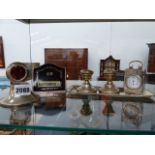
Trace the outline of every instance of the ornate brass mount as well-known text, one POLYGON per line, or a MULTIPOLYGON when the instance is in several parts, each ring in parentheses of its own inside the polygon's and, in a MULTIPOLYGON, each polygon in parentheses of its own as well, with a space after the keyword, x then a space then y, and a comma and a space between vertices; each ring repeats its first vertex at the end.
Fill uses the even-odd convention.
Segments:
POLYGON ((77 92, 82 93, 95 93, 98 91, 93 87, 92 87, 89 81, 91 78, 93 74, 93 71, 89 70, 81 70, 80 73, 82 80, 84 80, 84 83, 82 84, 83 85, 77 88, 77 92))
POLYGON ((119 89, 115 87, 114 83, 113 82, 114 79, 116 75, 116 73, 115 69, 110 66, 107 66, 107 67, 104 71, 105 78, 107 82, 104 87, 100 89, 101 93, 108 94, 115 94, 119 93, 119 89))

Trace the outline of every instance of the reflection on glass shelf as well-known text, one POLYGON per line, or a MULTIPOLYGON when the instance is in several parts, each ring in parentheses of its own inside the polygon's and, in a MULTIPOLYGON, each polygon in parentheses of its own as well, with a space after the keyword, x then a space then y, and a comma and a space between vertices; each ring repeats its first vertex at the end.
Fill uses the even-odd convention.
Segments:
MULTIPOLYGON (((10 126, 14 126, 18 125, 19 126, 28 125, 32 125, 34 124, 33 119, 33 114, 34 114, 33 110, 33 106, 26 106, 24 107, 18 107, 14 108, 16 107, 10 109, 1 107, 0 110, 1 116, 0 120, 0 124, 6 124, 10 126)), ((10 128, 0 127, 0 135, 13 135, 17 134, 24 135, 31 134, 32 132, 32 130, 28 129, 22 129, 10 128)))
POLYGON ((155 109, 155 107, 154 103, 140 103, 140 105, 138 105, 138 111, 132 109, 132 105, 131 107, 125 107, 127 108, 125 114, 123 109, 125 102, 115 101, 114 100, 111 104, 115 112, 115 114, 111 115, 104 115, 103 112, 104 107, 106 106, 105 101, 101 100, 93 100, 89 103, 92 110, 92 114, 87 116, 83 115, 80 111, 83 104, 83 100, 77 99, 67 99, 67 102, 66 109, 56 110, 49 110, 49 111, 42 107, 38 109, 36 109, 35 114, 35 126, 42 129, 46 129, 50 128, 51 130, 57 128, 57 130, 63 131, 83 131, 101 133, 109 133, 115 131, 115 134, 120 133, 118 134, 124 133, 123 131, 131 132, 134 131, 138 132, 136 134, 140 133, 142 131, 151 132, 152 128, 152 123, 153 125, 152 118, 153 113, 152 109, 155 109))
POLYGON ((66 133, 70 134, 80 132, 78 133, 83 133, 83 132, 87 133, 114 134, 155 134, 154 125, 155 127, 155 102, 154 98, 132 98, 132 100, 129 98, 120 98, 100 96, 98 97, 94 97, 90 95, 85 95, 84 98, 79 96, 77 98, 74 96, 68 96, 66 102, 66 107, 58 109, 47 109, 44 103, 39 106, 28 109, 9 109, 0 107, 0 124, 1 128, 13 128, 24 129, 45 130, 52 131, 51 134, 57 131, 66 133), (84 113, 80 111, 85 103, 91 110, 91 113, 84 113))
POLYGON ((143 110, 143 104, 141 103, 128 102, 124 102, 124 104, 122 104, 122 116, 121 114, 123 125, 125 126, 122 128, 130 129, 130 128, 134 129, 133 128, 137 129, 141 126, 142 122, 143 110))

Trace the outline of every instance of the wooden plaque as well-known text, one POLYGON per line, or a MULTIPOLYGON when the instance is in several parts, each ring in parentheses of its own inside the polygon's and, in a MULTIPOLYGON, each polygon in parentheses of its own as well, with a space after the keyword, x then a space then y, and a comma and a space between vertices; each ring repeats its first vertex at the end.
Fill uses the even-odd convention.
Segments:
POLYGON ((66 68, 66 79, 69 80, 76 80, 80 79, 80 70, 83 69, 87 69, 88 67, 88 49, 86 48, 47 48, 49 49, 45 49, 45 64, 54 64, 60 67, 66 68))
POLYGON ((1 35, 0 38, 0 68, 5 68, 5 62, 4 55, 3 42, 1 35))

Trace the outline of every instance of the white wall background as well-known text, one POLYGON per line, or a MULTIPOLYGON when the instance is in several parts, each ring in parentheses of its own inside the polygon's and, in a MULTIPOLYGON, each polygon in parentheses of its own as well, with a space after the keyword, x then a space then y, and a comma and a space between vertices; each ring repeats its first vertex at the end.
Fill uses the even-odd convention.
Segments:
MULTIPOLYGON (((128 67, 128 63, 135 58, 144 62, 145 67, 147 66, 148 54, 148 48, 146 43, 155 42, 155 22, 115 22, 111 23, 107 22, 104 23, 62 23, 40 24, 31 24, 31 36, 32 58, 33 62, 40 62, 42 65, 44 62, 44 48, 88 48, 89 52, 88 64, 89 68, 94 71, 93 79, 96 79, 99 75, 99 67, 100 59, 103 59, 107 57, 111 54, 117 59, 121 59, 121 69, 124 69, 128 67)), ((30 62, 30 51, 29 26, 16 20, 0 20, 0 34, 3 38, 5 59, 6 67, 11 63, 15 61, 30 62)), ((0 69, 0 76, 5 76, 5 69, 0 69)))
POLYGON ((89 68, 94 71, 93 79, 96 79, 99 75, 99 67, 100 59, 103 59, 107 57, 111 54, 116 58, 121 60, 121 69, 124 69, 128 67, 128 63, 132 60, 137 59, 143 61, 145 67, 147 66, 148 54, 148 50, 147 43, 155 42, 155 22, 114 22, 112 23, 107 22, 103 23, 54 23, 48 24, 31 24, 32 50, 32 60, 36 62, 39 61, 42 65, 44 62, 44 48, 88 48, 89 52, 88 64, 89 68))
MULTIPOLYGON (((28 24, 25 24, 20 22, 16 20, 4 19, 0 19, 0 36, 2 36, 3 40, 4 51, 5 59, 5 64, 6 68, 11 63, 17 61, 26 62, 30 62, 30 45, 29 32, 29 28, 28 24)), ((0 67, 0 76, 5 76, 6 74, 6 69, 1 69, 0 67)))

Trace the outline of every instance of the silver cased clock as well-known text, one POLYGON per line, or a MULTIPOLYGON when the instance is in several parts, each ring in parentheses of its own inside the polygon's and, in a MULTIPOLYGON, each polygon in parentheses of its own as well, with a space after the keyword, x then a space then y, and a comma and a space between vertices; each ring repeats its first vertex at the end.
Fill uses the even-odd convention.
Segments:
POLYGON ((135 60, 133 62, 132 60, 129 64, 129 68, 125 70, 124 81, 124 92, 127 94, 132 94, 139 95, 143 94, 144 88, 144 78, 145 80, 144 76, 143 65, 141 61, 135 60), (136 68, 134 68, 133 65, 134 63, 141 64, 136 68))
POLYGON ((33 69, 32 68, 32 64, 30 63, 14 62, 9 65, 6 70, 6 74, 8 78, 10 81, 10 85, 9 96, 7 96, 3 98, 0 99, 0 105, 7 108, 21 107, 24 106, 31 105, 38 102, 40 98, 32 93, 31 88, 30 82, 28 82, 32 77, 31 73, 33 69))

